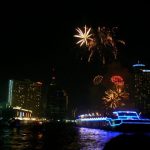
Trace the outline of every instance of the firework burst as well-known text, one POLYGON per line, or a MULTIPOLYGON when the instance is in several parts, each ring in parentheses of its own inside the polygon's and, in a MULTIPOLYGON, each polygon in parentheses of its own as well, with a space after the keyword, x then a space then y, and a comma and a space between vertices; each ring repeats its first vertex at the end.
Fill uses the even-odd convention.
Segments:
POLYGON ((105 91, 105 95, 102 99, 104 100, 104 104, 108 107, 112 109, 116 109, 117 108, 126 105, 120 100, 124 99, 128 99, 129 94, 126 92, 121 90, 121 89, 114 90, 108 89, 110 90, 105 91))
POLYGON ((107 90, 109 91, 105 91, 106 96, 102 98, 104 101, 104 103, 106 106, 111 108, 114 109, 120 106, 121 105, 120 100, 121 100, 120 97, 119 97, 117 92, 112 90, 107 90))
POLYGON ((124 81, 122 77, 118 75, 115 75, 111 77, 111 82, 114 83, 115 86, 122 86, 123 88, 124 84, 124 81))
POLYGON ((103 76, 102 75, 98 75, 94 77, 93 81, 94 85, 98 85, 102 82, 103 78, 103 76))
POLYGON ((78 33, 78 35, 75 35, 73 36, 79 38, 79 42, 78 40, 77 44, 80 44, 80 47, 84 45, 82 44, 85 44, 90 52, 88 60, 89 63, 95 52, 98 52, 100 56, 102 63, 105 64, 105 58, 106 52, 108 48, 111 48, 112 53, 114 57, 114 59, 117 59, 118 51, 117 44, 120 43, 124 45, 125 45, 125 42, 122 40, 117 40, 115 37, 115 32, 117 28, 118 27, 113 27, 112 29, 104 27, 98 27, 97 31, 93 32, 95 31, 91 28, 87 28, 85 24, 84 31, 83 31, 79 28, 76 29, 76 30, 78 33))
POLYGON ((84 31, 83 31, 79 28, 76 29, 76 30, 78 33, 78 35, 75 35, 73 36, 79 38, 79 41, 75 44, 80 44, 80 48, 84 43, 87 47, 90 42, 90 41, 94 40, 91 38, 92 34, 90 34, 91 28, 87 28, 85 24, 84 31))

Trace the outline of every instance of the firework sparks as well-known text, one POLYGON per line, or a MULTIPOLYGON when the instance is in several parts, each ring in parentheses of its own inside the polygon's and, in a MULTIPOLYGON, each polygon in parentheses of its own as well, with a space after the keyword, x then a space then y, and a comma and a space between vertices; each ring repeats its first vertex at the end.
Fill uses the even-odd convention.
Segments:
POLYGON ((126 43, 122 40, 118 40, 115 38, 115 34, 117 27, 113 27, 112 29, 104 27, 98 27, 98 36, 100 43, 101 46, 99 46, 104 48, 102 49, 109 47, 113 48, 112 49, 112 52, 114 56, 115 59, 117 59, 117 55, 118 51, 117 47, 117 43, 125 44, 126 43))
POLYGON ((75 44, 80 44, 80 48, 83 44, 87 44, 85 45, 87 46, 89 42, 90 41, 94 40, 91 38, 92 34, 90 34, 91 28, 88 29, 85 24, 84 31, 84 32, 79 28, 76 29, 76 30, 78 33, 78 35, 75 35, 73 36, 79 38, 79 41, 75 44))
POLYGON ((120 43, 124 45, 125 45, 125 42, 122 40, 117 40, 115 37, 115 32, 117 28, 118 27, 114 27, 111 29, 104 27, 98 27, 98 29, 95 33, 94 30, 85 26, 84 28, 84 32, 79 28, 76 29, 76 30, 78 33, 78 35, 75 35, 73 36, 79 38, 79 42, 78 40, 77 44, 80 44, 80 47, 84 45, 82 44, 85 44, 90 52, 88 60, 89 63, 91 60, 91 59, 97 50, 100 55, 100 57, 103 64, 105 63, 105 54, 106 56, 105 50, 106 52, 108 48, 111 48, 112 53, 114 57, 114 59, 117 59, 118 53, 118 51, 117 44, 120 43))
POLYGON ((122 99, 128 99, 129 97, 129 93, 128 93, 125 91, 120 90, 118 93, 118 96, 122 99))
POLYGON ((129 94, 127 92, 120 90, 122 89, 112 90, 111 89, 106 91, 105 90, 105 95, 102 99, 104 100, 105 105, 113 109, 117 108, 121 106, 122 106, 126 105, 120 100, 124 99, 128 99, 129 94))
POLYGON ((117 86, 124 86, 124 81, 122 77, 117 75, 115 75, 111 77, 111 82, 115 84, 117 86))
POLYGON ((111 108, 114 109, 120 106, 120 99, 121 101, 120 97, 119 97, 117 92, 112 90, 107 90, 109 91, 105 91, 106 96, 104 97, 103 98, 105 105, 106 105, 111 108))
POLYGON ((103 78, 103 76, 99 75, 98 75, 94 77, 93 81, 94 85, 98 85, 102 82, 103 78))

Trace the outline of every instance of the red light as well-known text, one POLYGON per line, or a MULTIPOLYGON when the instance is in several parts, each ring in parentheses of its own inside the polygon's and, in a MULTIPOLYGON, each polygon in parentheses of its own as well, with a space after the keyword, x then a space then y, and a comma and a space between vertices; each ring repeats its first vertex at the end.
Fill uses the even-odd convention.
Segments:
POLYGON ((117 76, 112 76, 111 78, 111 82, 112 82, 117 85, 124 85, 124 81, 122 77, 120 76, 115 75, 117 76))

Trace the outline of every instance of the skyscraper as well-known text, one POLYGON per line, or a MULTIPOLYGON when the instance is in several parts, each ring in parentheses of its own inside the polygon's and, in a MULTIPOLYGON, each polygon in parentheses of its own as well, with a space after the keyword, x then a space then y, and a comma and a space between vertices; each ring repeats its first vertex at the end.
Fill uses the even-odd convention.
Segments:
POLYGON ((41 109, 42 104, 41 106, 42 91, 41 93, 42 87, 42 83, 40 82, 33 82, 29 80, 9 80, 8 98, 8 105, 12 106, 13 107, 20 107, 24 109, 32 110, 33 116, 36 117, 40 117, 41 109))
POLYGON ((134 64, 133 67, 133 76, 132 89, 131 93, 132 91, 132 96, 134 100, 135 104, 135 108, 136 108, 141 112, 146 113, 150 113, 150 70, 146 69, 146 66, 143 64, 137 63, 139 64, 134 64))
POLYGON ((66 118, 68 106, 68 96, 66 92, 56 84, 56 78, 53 72, 50 84, 48 86, 47 91, 47 95, 46 112, 46 117, 51 120, 64 120, 66 118))

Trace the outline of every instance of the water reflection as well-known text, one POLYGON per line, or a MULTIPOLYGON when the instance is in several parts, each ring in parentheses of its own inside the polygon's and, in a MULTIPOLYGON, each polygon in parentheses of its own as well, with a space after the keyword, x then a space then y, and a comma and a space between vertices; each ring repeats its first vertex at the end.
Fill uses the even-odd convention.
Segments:
POLYGON ((0 130, 0 149, 5 150, 9 149, 16 150, 24 150, 29 149, 34 147, 36 149, 37 146, 39 150, 40 146, 41 148, 42 133, 36 133, 36 135, 32 135, 34 134, 27 128, 23 128, 19 130, 15 128, 6 128, 2 130, 0 130))
POLYGON ((102 150, 107 142, 111 139, 118 136, 119 135, 123 133, 119 132, 116 132, 106 131, 98 129, 83 128, 79 128, 78 133, 79 131, 79 141, 81 149, 82 150, 102 150))
POLYGON ((134 139, 136 139, 136 141, 142 141, 137 143, 143 142, 145 144, 149 144, 150 140, 150 134, 148 133, 127 133, 108 131, 98 129, 82 128, 72 126, 64 125, 54 125, 50 126, 48 125, 40 130, 29 128, 21 128, 18 130, 15 128, 0 128, 0 150, 31 150, 47 150, 51 149, 68 150, 103 150, 105 146, 105 148, 109 149, 113 147, 117 147, 119 142, 122 145, 128 143, 130 144, 137 144, 133 142, 130 142, 134 139))

